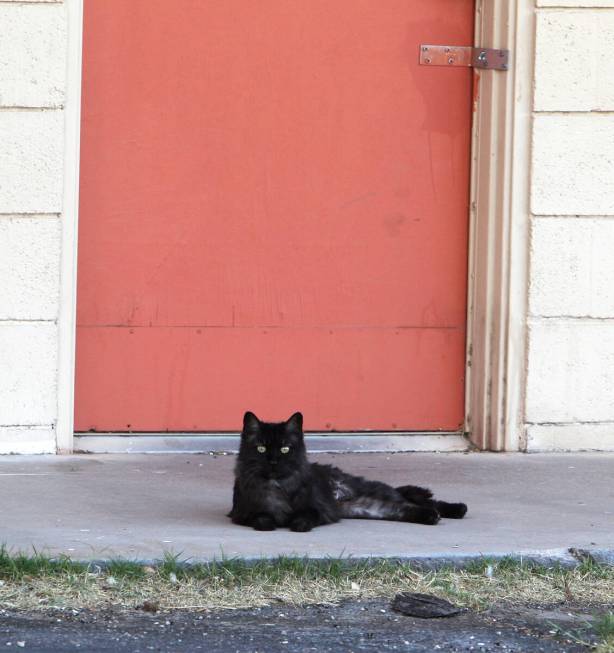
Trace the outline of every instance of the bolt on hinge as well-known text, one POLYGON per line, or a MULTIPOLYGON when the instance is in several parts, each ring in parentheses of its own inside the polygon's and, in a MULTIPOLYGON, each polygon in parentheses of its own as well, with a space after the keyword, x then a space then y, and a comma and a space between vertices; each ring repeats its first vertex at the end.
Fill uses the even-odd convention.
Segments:
POLYGON ((420 45, 420 64, 436 66, 461 66, 504 71, 509 69, 509 50, 463 46, 435 45, 420 45))

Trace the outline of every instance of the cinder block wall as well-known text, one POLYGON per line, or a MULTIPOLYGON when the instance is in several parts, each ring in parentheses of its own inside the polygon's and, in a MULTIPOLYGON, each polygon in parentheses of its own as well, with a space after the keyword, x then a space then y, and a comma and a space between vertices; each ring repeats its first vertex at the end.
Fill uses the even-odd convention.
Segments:
POLYGON ((527 450, 614 449, 614 67, 611 60, 614 49, 614 0, 537 0, 532 186, 531 195, 532 224, 528 335, 528 378, 526 400, 527 450))
POLYGON ((6 1, 0 2, 0 205, 0 453, 42 453, 55 451, 55 426, 57 418, 57 328, 60 275, 60 245, 62 222, 62 201, 64 146, 64 111, 67 28, 65 7, 62 2, 6 1))

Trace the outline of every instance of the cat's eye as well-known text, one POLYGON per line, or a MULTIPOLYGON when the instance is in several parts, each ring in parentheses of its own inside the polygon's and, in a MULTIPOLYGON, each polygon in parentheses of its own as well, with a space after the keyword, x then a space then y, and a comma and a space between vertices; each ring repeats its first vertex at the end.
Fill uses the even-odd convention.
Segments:
POLYGON ((282 454, 286 454, 289 453, 290 448, 287 446, 282 446, 280 450, 282 454))
POLYGON ((258 445, 260 446, 257 446, 257 451, 260 453, 265 453, 266 451, 266 446, 262 445, 258 445))

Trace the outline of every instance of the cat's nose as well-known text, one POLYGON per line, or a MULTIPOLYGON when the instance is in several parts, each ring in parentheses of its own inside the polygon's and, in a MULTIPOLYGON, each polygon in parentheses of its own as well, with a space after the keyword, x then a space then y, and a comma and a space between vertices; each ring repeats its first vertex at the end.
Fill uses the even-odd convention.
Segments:
POLYGON ((271 465, 275 465, 277 464, 277 460, 272 460, 270 461, 271 465))

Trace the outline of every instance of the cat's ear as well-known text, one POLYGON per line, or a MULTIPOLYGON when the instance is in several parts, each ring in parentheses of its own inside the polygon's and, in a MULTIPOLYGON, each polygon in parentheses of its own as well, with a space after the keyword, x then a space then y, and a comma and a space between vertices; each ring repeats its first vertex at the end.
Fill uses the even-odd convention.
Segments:
POLYGON ((291 432, 302 434, 303 422, 303 415, 299 412, 295 412, 286 422, 286 431, 291 432))
POLYGON ((250 411, 248 411, 244 414, 243 423, 243 433, 249 433, 258 432, 260 429, 260 421, 256 415, 250 411))

